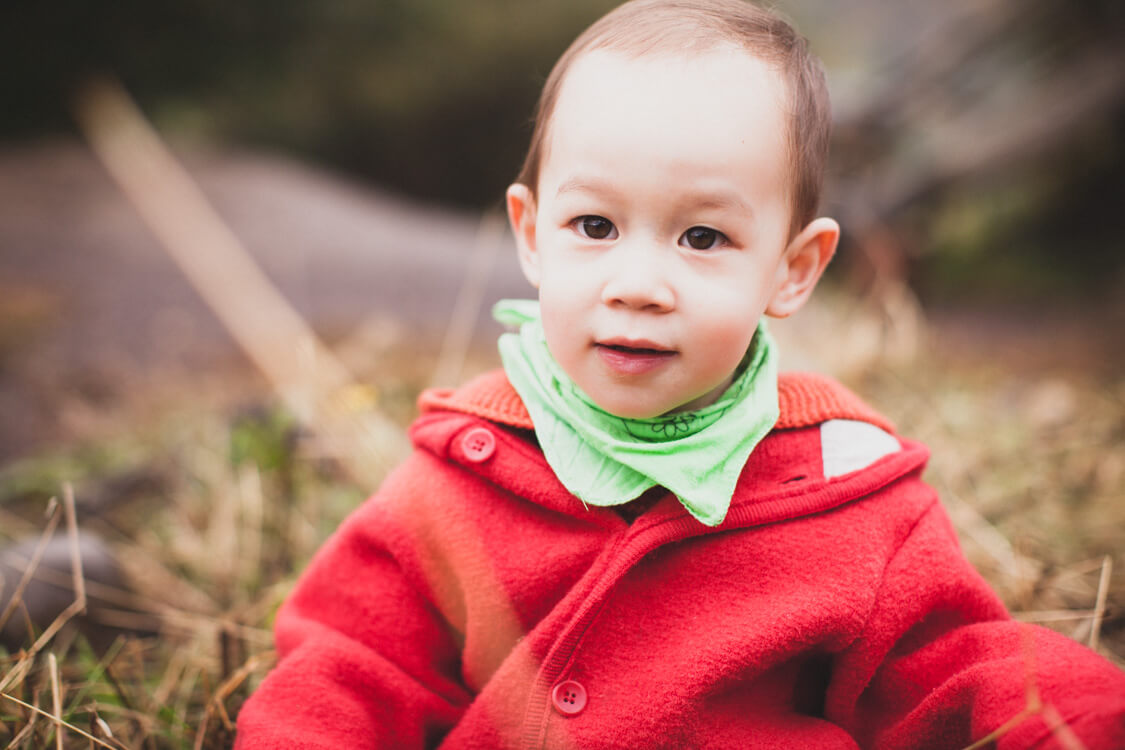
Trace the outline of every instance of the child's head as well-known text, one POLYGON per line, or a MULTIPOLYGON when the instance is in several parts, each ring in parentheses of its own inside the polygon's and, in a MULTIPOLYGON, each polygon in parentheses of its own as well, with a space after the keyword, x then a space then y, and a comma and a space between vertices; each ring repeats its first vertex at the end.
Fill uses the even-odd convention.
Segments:
POLYGON ((827 149, 829 116, 823 77, 801 38, 783 21, 742 0, 635 0, 616 9, 582 34, 555 65, 542 95, 532 145, 520 177, 508 191, 508 206, 525 274, 539 291, 548 348, 567 374, 603 409, 622 416, 645 417, 707 405, 721 395, 750 344, 761 314, 788 315, 804 303, 834 251, 839 228, 829 219, 814 219, 827 149))
POLYGON ((544 157, 550 123, 562 84, 575 60, 590 51, 603 50, 634 58, 664 54, 694 55, 729 45, 771 65, 781 77, 785 88, 787 115, 787 160, 791 178, 791 234, 795 234, 816 216, 828 153, 831 122, 829 96, 819 61, 810 51, 806 42, 786 20, 746 0, 636 0, 627 2, 601 18, 577 37, 555 64, 540 94, 530 146, 516 181, 529 187, 536 195, 541 162, 544 157))

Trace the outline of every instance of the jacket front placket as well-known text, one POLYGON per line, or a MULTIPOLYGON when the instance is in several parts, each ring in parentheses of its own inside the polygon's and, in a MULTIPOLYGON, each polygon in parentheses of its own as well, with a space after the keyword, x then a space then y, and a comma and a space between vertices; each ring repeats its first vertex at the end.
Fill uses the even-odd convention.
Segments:
POLYGON ((703 525, 680 509, 678 503, 671 514, 651 512, 640 518, 609 546, 578 583, 572 593, 578 601, 574 613, 555 640, 538 670, 529 696, 522 728, 521 746, 530 750, 544 747, 550 721, 553 717, 552 690, 565 679, 586 634, 619 582, 646 556, 666 544, 717 531, 703 525))

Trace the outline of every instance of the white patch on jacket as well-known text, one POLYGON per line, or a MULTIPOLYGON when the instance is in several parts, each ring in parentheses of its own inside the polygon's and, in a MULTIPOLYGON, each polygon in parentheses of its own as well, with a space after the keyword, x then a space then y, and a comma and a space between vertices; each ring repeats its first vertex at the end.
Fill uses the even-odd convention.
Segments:
POLYGON ((880 428, 867 422, 852 420, 836 419, 827 421, 821 424, 822 463, 825 478, 837 477, 869 466, 882 457, 901 450, 901 445, 894 436, 880 428))

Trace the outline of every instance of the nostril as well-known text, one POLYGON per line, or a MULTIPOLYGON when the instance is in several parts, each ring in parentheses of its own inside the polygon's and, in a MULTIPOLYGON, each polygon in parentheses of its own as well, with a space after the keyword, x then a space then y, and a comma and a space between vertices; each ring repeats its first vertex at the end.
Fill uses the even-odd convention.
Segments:
POLYGON ((606 282, 601 291, 602 302, 610 307, 640 311, 653 312, 671 311, 675 306, 676 298, 673 286, 658 272, 650 268, 631 268, 606 282))
POLYGON ((672 310, 674 306, 674 302, 670 294, 657 290, 651 290, 611 295, 607 295, 606 304, 611 307, 647 312, 664 312, 672 310))

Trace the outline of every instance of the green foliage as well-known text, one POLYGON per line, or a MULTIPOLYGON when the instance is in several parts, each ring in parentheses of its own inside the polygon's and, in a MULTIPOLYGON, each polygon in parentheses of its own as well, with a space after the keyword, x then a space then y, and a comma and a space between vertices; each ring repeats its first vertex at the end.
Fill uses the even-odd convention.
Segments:
POLYGON ((1125 112, 1056 157, 957 185, 919 209, 926 234, 918 242, 925 250, 912 268, 911 285, 926 301, 942 300, 945 304, 979 300, 1003 304, 1072 304, 1117 296, 1125 279, 1125 255, 1115 221, 1125 183, 1125 175, 1120 168, 1125 152, 1120 140, 1109 134, 1125 123, 1125 112))
POLYGON ((263 471, 278 471, 292 463, 296 439, 296 423, 291 415, 277 407, 253 409, 239 416, 232 425, 230 433, 230 454, 232 466, 238 467, 248 463, 263 471))

